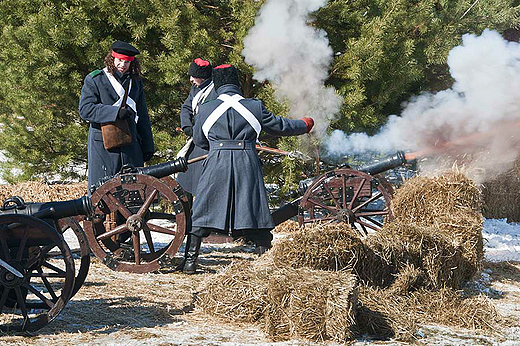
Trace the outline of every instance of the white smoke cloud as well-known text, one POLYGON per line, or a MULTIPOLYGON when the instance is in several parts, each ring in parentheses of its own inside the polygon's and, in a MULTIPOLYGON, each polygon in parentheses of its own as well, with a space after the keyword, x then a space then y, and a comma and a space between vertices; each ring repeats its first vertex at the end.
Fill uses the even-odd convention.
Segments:
POLYGON ((391 115, 379 133, 371 137, 364 134, 352 134, 348 136, 340 131, 334 131, 324 145, 331 154, 345 155, 370 151, 386 152, 398 150, 414 151, 434 147, 438 149, 436 153, 451 162, 456 162, 478 169, 492 169, 494 175, 516 157, 519 151, 518 145, 520 134, 520 44, 513 42, 507 42, 498 32, 485 29, 481 36, 469 34, 463 36, 462 45, 452 48, 447 59, 451 75, 455 81, 452 88, 436 93, 426 93, 415 97, 405 104, 401 116, 391 115), (474 140, 474 133, 492 133, 474 140), (460 138, 470 138, 473 140, 464 142, 460 138), (441 143, 451 143, 447 146, 439 147, 441 143))
POLYGON ((326 4, 327 0, 269 0, 261 8, 253 26, 244 40, 244 48, 242 52, 246 62, 255 68, 254 78, 261 82, 267 80, 274 86, 276 99, 289 102, 289 118, 313 117, 315 124, 314 133, 318 136, 322 136, 334 116, 339 110, 343 100, 333 89, 324 87, 324 82, 328 76, 328 70, 333 58, 333 53, 324 31, 308 26, 309 15, 326 4))

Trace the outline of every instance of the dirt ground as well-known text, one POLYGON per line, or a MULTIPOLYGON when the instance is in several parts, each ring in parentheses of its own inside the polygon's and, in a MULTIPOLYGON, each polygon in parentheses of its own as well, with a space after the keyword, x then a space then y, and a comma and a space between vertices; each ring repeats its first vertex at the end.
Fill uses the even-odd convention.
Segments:
MULTIPOLYGON (((90 345, 157 345, 161 346, 216 345, 319 345, 310 341, 296 340, 285 342, 271 342, 257 325, 232 324, 203 315, 194 305, 194 297, 203 280, 213 275, 221 268, 236 260, 251 261, 257 258, 252 248, 242 244, 229 244, 222 246, 203 244, 200 273, 196 275, 185 275, 172 270, 145 274, 114 272, 94 258, 85 283, 56 319, 44 328, 31 334, 0 336, 0 345, 47 345, 51 346, 90 345)), ((505 346, 520 345, 520 263, 500 262, 485 262, 481 277, 470 285, 490 296, 500 314, 509 321, 502 330, 498 330, 492 335, 483 335, 471 330, 455 330, 440 326, 421 326, 418 344, 427 345, 498 345, 505 346)), ((356 340, 352 345, 406 345, 395 341, 356 340)))

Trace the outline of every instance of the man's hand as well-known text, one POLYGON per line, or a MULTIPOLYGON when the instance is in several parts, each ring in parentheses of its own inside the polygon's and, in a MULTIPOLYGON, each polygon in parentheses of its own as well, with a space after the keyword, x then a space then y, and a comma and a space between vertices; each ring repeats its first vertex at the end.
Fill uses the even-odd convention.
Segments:
POLYGON ((119 108, 118 117, 121 119, 127 119, 132 117, 134 113, 131 109, 125 108, 121 108, 120 110, 119 108))
POLYGON ((303 121, 304 121, 307 127, 307 133, 309 133, 313 127, 314 125, 314 121, 313 119, 309 117, 306 117, 301 119, 303 121))

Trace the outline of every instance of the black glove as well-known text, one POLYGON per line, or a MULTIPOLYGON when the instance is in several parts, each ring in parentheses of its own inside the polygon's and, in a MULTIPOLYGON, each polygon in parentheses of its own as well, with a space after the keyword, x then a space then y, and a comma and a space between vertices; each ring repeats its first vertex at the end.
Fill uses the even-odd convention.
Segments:
POLYGON ((118 117, 121 119, 127 119, 132 117, 134 112, 130 109, 126 108, 121 108, 120 110, 119 108, 118 117))
POLYGON ((187 126, 183 128, 183 132, 188 136, 191 137, 193 136, 193 127, 191 126, 187 126))
POLYGON ((153 152, 147 152, 143 153, 143 158, 144 162, 147 162, 151 160, 154 154, 153 152))

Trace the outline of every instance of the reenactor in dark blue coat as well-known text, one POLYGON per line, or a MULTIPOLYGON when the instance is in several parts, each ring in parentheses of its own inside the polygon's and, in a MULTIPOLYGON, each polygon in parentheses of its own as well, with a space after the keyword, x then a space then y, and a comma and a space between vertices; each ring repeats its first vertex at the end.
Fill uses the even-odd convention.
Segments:
MULTIPOLYGON (((186 157, 187 160, 207 154, 207 150, 200 148, 193 143, 193 127, 198 109, 201 104, 217 97, 211 77, 212 73, 212 67, 210 61, 198 58, 191 62, 189 69, 190 82, 192 86, 189 94, 182 106, 180 115, 181 121, 181 127, 183 131, 188 137, 186 144, 177 155, 177 158, 181 156, 186 157)), ((193 203, 193 199, 202 170, 202 160, 189 165, 188 170, 177 174, 176 179, 187 194, 188 202, 190 211, 186 226, 186 246, 190 243, 191 237, 191 210, 193 203)), ((185 257, 190 246, 186 247, 185 257)), ((181 263, 180 268, 185 264, 181 263)))
POLYGON ((209 151, 208 156, 204 161, 202 172, 195 195, 192 217, 193 226, 184 265, 183 272, 189 274, 196 273, 196 262, 200 249, 202 238, 207 236, 212 232, 230 233, 233 237, 244 236, 254 241, 260 254, 270 248, 272 237, 270 230, 275 227, 269 209, 267 193, 264 183, 260 160, 256 150, 256 142, 261 131, 280 136, 298 135, 308 133, 314 124, 312 119, 292 120, 274 115, 265 108, 260 100, 242 98, 237 69, 231 65, 221 65, 213 69, 213 83, 219 98, 200 105, 193 130, 194 144, 209 151))
POLYGON ((112 44, 109 52, 105 59, 105 68, 101 70, 95 70, 86 76, 82 89, 79 104, 79 113, 82 118, 90 123, 88 138, 88 182, 90 187, 98 182, 101 178, 118 173, 123 165, 130 164, 136 167, 143 166, 145 161, 149 161, 153 156, 155 149, 142 81, 140 77, 140 67, 138 59, 134 56, 140 53, 136 48, 125 42, 117 41, 112 44), (112 149, 105 149, 102 136, 101 125, 105 123, 115 122, 116 118, 127 119, 132 138, 131 144, 112 149), (126 107, 121 107, 124 97, 125 89, 129 91, 126 100, 126 107))
MULTIPOLYGON (((193 144, 193 126, 198 109, 201 104, 207 101, 215 99, 217 97, 211 77, 212 73, 212 67, 209 61, 198 58, 191 62, 189 69, 190 82, 192 86, 189 94, 182 106, 180 114, 182 131, 189 137, 186 144, 176 157, 183 156, 189 159, 207 154, 207 151, 193 144)), ((195 192, 196 188, 202 169, 202 161, 190 164, 187 171, 183 173, 178 173, 176 179, 183 189, 192 196, 195 192)))

